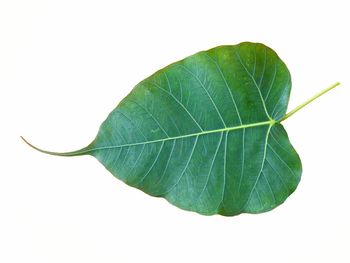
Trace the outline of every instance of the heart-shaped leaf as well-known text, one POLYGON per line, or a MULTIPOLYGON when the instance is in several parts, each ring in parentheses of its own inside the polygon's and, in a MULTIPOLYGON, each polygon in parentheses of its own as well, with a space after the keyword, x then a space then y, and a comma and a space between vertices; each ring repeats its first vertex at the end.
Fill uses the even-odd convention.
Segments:
POLYGON ((78 151, 67 153, 42 152, 64 156, 69 156, 89 154, 97 158, 113 175, 126 183, 151 195, 165 198, 177 207, 207 215, 218 214, 230 216, 242 213, 258 213, 270 210, 282 203, 296 188, 300 180, 302 168, 300 158, 289 141, 287 134, 280 122, 299 109, 285 116, 291 88, 291 78, 286 66, 273 50, 262 44, 244 42, 234 46, 221 46, 198 53, 168 66, 139 83, 110 114, 101 126, 98 135, 90 145, 78 151))

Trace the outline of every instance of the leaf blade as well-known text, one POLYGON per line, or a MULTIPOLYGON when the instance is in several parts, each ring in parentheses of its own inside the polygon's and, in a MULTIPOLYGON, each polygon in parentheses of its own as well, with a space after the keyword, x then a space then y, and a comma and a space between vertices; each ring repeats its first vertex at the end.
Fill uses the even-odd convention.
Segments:
POLYGON ((207 215, 218 214, 229 216, 245 213, 258 213, 270 210, 282 203, 295 189, 299 182, 301 174, 301 161, 291 144, 285 131, 279 121, 285 114, 287 107, 291 86, 290 74, 286 66, 273 50, 261 44, 245 42, 234 46, 221 46, 201 52, 169 65, 138 84, 109 115, 107 119, 103 122, 95 139, 90 145, 78 151, 63 153, 48 152, 32 147, 46 153, 63 156, 71 156, 87 154, 93 155, 115 176, 129 185, 137 188, 153 196, 164 197, 171 203, 183 209, 207 215))

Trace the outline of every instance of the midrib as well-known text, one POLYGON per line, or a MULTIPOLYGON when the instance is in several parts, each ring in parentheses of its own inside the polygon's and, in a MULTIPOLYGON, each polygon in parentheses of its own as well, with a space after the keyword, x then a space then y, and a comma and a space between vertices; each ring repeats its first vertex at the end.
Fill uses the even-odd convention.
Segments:
POLYGON ((186 138, 200 136, 214 133, 227 132, 231 131, 236 130, 261 126, 265 126, 267 125, 272 126, 276 123, 275 120, 271 120, 267 121, 248 124, 238 125, 240 126, 228 127, 219 129, 203 131, 196 133, 189 134, 185 135, 170 137, 154 140, 143 142, 119 145, 109 146, 105 146, 93 148, 87 148, 83 149, 78 153, 80 154, 87 153, 92 151, 108 149, 121 148, 123 147, 134 146, 149 144, 173 140, 186 138))
POLYGON ((59 153, 61 152, 55 152, 43 150, 31 144, 22 137, 21 137, 28 145, 37 150, 44 153, 52 155, 61 156, 65 156, 67 157, 72 156, 83 155, 95 151, 112 149, 125 147, 132 146, 144 145, 149 144, 161 142, 192 137, 196 137, 208 134, 216 133, 225 132, 242 129, 268 125, 271 127, 277 122, 273 119, 268 121, 239 125, 240 126, 229 127, 218 129, 203 131, 196 133, 189 134, 185 135, 170 137, 154 140, 142 142, 128 144, 118 145, 106 146, 91 148, 91 146, 93 143, 86 147, 76 151, 59 153))

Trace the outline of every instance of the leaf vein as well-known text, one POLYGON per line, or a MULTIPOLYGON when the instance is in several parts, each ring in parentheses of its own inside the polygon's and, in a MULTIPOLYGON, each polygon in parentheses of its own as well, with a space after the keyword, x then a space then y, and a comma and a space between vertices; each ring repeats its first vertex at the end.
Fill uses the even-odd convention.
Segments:
POLYGON ((211 101, 220 119, 224 126, 225 127, 227 127, 225 122, 220 112, 219 111, 217 106, 212 97, 207 90, 202 82, 198 77, 198 76, 193 73, 193 72, 183 65, 179 65, 183 68, 197 80, 200 85, 206 93, 209 98, 211 101))
POLYGON ((269 114, 267 110, 266 105, 261 93, 260 88, 256 82, 255 79, 243 63, 243 62, 237 50, 236 51, 235 53, 238 60, 248 75, 252 80, 259 94, 261 101, 262 102, 265 113, 270 120, 272 119, 269 114))
POLYGON ((170 153, 165 167, 162 173, 162 174, 159 179, 157 183, 157 184, 154 185, 156 186, 160 185, 159 184, 162 180, 164 176, 169 165, 170 161, 171 160, 174 149, 175 148, 176 140, 174 140, 172 146, 171 152, 170 153))
POLYGON ((161 196, 163 196, 169 193, 174 190, 177 185, 178 185, 182 178, 191 160, 195 149, 197 144, 198 139, 198 135, 195 140, 194 145, 188 159, 186 164, 177 182, 169 189, 168 190, 161 194, 161 196))
POLYGON ((241 186, 244 175, 245 158, 245 129, 243 129, 242 136, 242 165, 240 178, 238 188, 238 193, 240 190, 241 186))
POLYGON ((264 178, 267 183, 269 189, 272 194, 275 204, 277 203, 277 202, 274 191, 273 191, 270 183, 267 177, 263 171, 262 174, 264 178))
MULTIPOLYGON (((144 151, 144 149, 146 145, 144 144, 143 143, 142 149, 139 155, 135 161, 134 164, 130 169, 130 171, 132 171, 134 170, 142 155, 144 151)), ((129 172, 129 173, 126 179, 130 177, 131 172, 129 172)))
POLYGON ((148 139, 147 138, 142 131, 139 126, 134 123, 128 116, 119 109, 117 107, 116 112, 117 112, 125 117, 132 125, 138 129, 140 133, 144 138, 147 142, 148 139))
POLYGON ((283 164, 284 162, 284 164, 290 171, 293 175, 293 176, 297 177, 296 175, 290 167, 280 156, 268 143, 268 146, 276 156, 280 159, 283 164))
POLYGON ((267 131, 265 140, 264 151, 262 161, 261 167, 256 180, 254 184, 247 200, 246 204, 243 206, 242 211, 246 208, 249 203, 250 200, 253 192, 254 191, 262 173, 265 163, 267 153, 268 141, 269 135, 272 125, 270 125, 267 131))
POLYGON ((274 124, 270 121, 264 121, 266 122, 261 122, 231 127, 213 130, 204 131, 196 133, 189 134, 167 138, 164 138, 153 140, 143 142, 139 142, 122 145, 100 146, 101 147, 83 149, 80 151, 75 152, 75 154, 81 154, 90 152, 98 150, 104 150, 118 148, 132 146, 136 146, 144 144, 158 143, 159 142, 171 140, 188 138, 197 136, 201 136, 209 134, 221 132, 238 130, 240 129, 256 127, 261 126, 272 125, 274 124))
POLYGON ((223 132, 222 132, 217 146, 212 160, 211 163, 208 173, 207 178, 205 184, 198 197, 193 206, 197 204, 199 201, 202 195, 207 188, 210 177, 214 163, 218 153, 222 140, 223 136, 223 132))
MULTIPOLYGON (((176 98, 173 94, 159 86, 155 83, 152 84, 154 85, 158 88, 164 92, 165 92, 175 100, 187 113, 190 117, 195 123, 202 132, 203 130, 203 129, 199 124, 194 117, 185 106, 185 105, 176 98)), ((182 91, 182 88, 181 89, 182 91)))
POLYGON ((164 141, 163 141, 159 150, 154 161, 151 166, 147 172, 141 179, 138 183, 135 184, 135 186, 137 186, 141 184, 149 174, 155 165, 159 158, 161 152, 165 143, 164 141))
POLYGON ((156 122, 159 127, 165 134, 169 139, 169 135, 168 134, 159 122, 150 111, 148 111, 146 107, 143 106, 137 102, 132 100, 128 100, 128 101, 133 103, 137 105, 150 115, 155 122, 156 122))
MULTIPOLYGON (((287 83, 286 83, 284 91, 282 92, 280 97, 279 97, 278 101, 275 105, 275 106, 272 112, 272 116, 276 115, 275 114, 275 110, 276 110, 278 105, 279 105, 281 100, 284 96, 284 93, 288 92, 288 84, 290 80, 290 76, 288 73, 287 83)), ((281 109, 277 112, 278 113, 281 109)))
POLYGON ((211 57, 206 53, 204 53, 216 66, 229 92, 231 99, 233 103, 239 119, 240 124, 242 124, 241 116, 237 106, 236 102, 234 98, 231 90, 228 85, 227 81, 224 75, 223 76, 223 72, 219 65, 217 61, 211 57))
POLYGON ((274 74, 271 82, 267 93, 264 100, 266 103, 270 94, 270 90, 271 91, 274 84, 277 71, 277 64, 275 60, 274 67, 274 74))

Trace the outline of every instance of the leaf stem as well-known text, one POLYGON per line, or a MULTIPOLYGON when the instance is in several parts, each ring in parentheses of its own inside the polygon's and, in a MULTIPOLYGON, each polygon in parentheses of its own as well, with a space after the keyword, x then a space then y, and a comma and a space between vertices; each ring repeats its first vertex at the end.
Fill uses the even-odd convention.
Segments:
POLYGON ((340 85, 339 81, 338 83, 337 81, 336 83, 323 90, 312 97, 308 100, 298 106, 294 109, 288 113, 278 121, 279 123, 287 119, 294 114, 307 105, 319 97, 331 90, 340 85))

